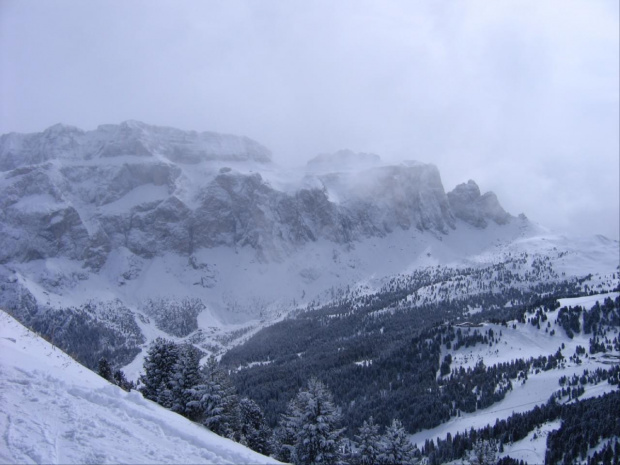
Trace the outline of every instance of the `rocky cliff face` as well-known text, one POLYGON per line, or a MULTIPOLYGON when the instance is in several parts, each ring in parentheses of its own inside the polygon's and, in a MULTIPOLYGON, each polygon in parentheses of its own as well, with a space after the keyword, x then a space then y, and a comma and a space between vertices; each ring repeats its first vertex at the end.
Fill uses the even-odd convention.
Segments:
POLYGON ((506 224, 512 218, 501 206, 496 196, 493 192, 488 192, 482 195, 478 186, 473 180, 469 180, 468 183, 459 184, 454 190, 448 193, 448 198, 452 211, 456 217, 464 221, 477 227, 483 228, 487 226, 489 219, 500 225, 506 224))
POLYGON ((361 171, 348 171, 342 167, 355 167, 356 153, 345 151, 321 156, 310 164, 314 169, 312 187, 289 192, 278 191, 258 173, 265 167, 271 167, 269 151, 256 142, 246 138, 212 133, 198 133, 151 126, 136 122, 128 122, 118 125, 105 125, 88 132, 59 124, 37 134, 7 134, 0 139, 0 263, 62 256, 81 261, 93 270, 101 268, 112 250, 124 247, 143 259, 169 252, 188 255, 201 248, 250 246, 262 260, 277 260, 304 244, 322 239, 341 244, 369 237, 385 235, 397 229, 427 231, 444 234, 455 228, 457 218, 478 227, 485 227, 490 219, 501 225, 510 219, 491 192, 481 196, 477 186, 471 181, 446 195, 437 168, 433 165, 411 163, 394 166, 380 166, 376 155, 359 154, 361 171))
POLYGON ((58 124, 49 128, 42 133, 26 134, 13 133, 2 135, 0 139, 0 171, 7 171, 23 166, 38 164, 51 160, 59 160, 85 162, 127 156, 145 159, 157 158, 174 163, 195 164, 205 161, 244 161, 249 160, 265 163, 271 162, 271 154, 266 148, 249 138, 208 132, 183 131, 172 128, 154 126, 135 121, 128 121, 117 125, 102 125, 92 131, 86 131, 70 126, 58 124))

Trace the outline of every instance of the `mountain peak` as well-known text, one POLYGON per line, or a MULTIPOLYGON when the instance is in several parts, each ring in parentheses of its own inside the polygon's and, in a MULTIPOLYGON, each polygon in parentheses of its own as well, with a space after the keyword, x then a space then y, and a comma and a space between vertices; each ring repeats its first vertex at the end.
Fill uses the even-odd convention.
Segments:
POLYGON ((55 134, 72 133, 79 134, 83 134, 84 131, 74 126, 61 123, 58 123, 51 126, 44 130, 44 134, 49 134, 47 135, 55 134))
POLYGON ((125 120, 127 121, 123 121, 120 125, 121 127, 125 127, 133 129, 142 129, 148 126, 148 125, 140 121, 136 120, 125 120))
POLYGON ((505 224, 510 220, 511 216, 501 206, 496 195, 492 192, 487 192, 483 195, 474 180, 469 180, 468 182, 457 185, 452 191, 447 194, 451 209, 456 217, 476 227, 483 228, 487 226, 489 219, 498 224, 505 224))
POLYGON ((160 155, 175 163, 190 164, 213 161, 246 161, 264 163, 271 163, 271 152, 261 144, 247 137, 209 132, 184 131, 167 127, 149 125, 139 121, 129 120, 118 124, 107 124, 98 126, 94 131, 84 131, 75 127, 62 124, 57 124, 40 133, 3 135, 0 139, 0 171, 8 171, 18 167, 41 163, 53 159, 91 160, 98 158, 112 158, 122 156, 152 157, 156 155, 160 155))

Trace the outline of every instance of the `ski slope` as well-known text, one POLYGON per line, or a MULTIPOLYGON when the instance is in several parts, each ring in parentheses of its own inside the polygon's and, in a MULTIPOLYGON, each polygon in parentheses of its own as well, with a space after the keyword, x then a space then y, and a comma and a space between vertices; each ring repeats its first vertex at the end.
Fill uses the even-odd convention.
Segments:
MULTIPOLYGON (((529 323, 509 322, 507 327, 488 323, 474 329, 484 333, 491 328, 497 336, 501 332, 498 345, 478 344, 470 348, 462 347, 457 351, 442 349, 442 359, 449 352, 452 357, 452 371, 461 367, 471 368, 481 361, 488 367, 501 363, 507 363, 516 359, 526 359, 551 355, 560 348, 566 360, 562 367, 546 371, 533 370, 528 373, 527 381, 513 379, 513 389, 508 392, 504 399, 486 408, 470 413, 464 413, 432 429, 422 431, 410 436, 412 443, 422 447, 427 439, 445 439, 447 434, 464 433, 472 428, 479 429, 510 417, 514 413, 523 413, 546 403, 553 393, 560 390, 559 379, 563 376, 570 378, 574 375, 581 375, 586 370, 593 371, 599 368, 608 369, 610 361, 598 354, 582 358, 580 364, 569 360, 578 346, 589 347, 589 335, 578 333, 571 339, 555 321, 558 313, 558 309, 546 313, 550 324, 549 332, 545 332, 545 327, 538 329, 529 323), (555 330, 555 335, 550 335, 551 330, 555 330)), ((522 440, 506 446, 504 452, 499 456, 507 456, 530 463, 543 463, 545 455, 547 434, 561 426, 560 420, 548 424, 542 425, 522 440)), ((608 297, 614 299, 618 297, 618 292, 574 298, 559 299, 561 306, 582 306, 589 309, 597 302, 602 303, 608 297)), ((618 388, 604 381, 598 384, 584 386, 585 392, 580 399, 599 396, 618 388)), ((620 354, 615 351, 607 353, 617 358, 620 354)))
POLYGON ((212 464, 279 463, 229 440, 218 436, 204 428, 143 398, 137 391, 127 393, 80 365, 67 355, 24 327, 4 312, 0 312, 0 463, 48 463, 52 464, 87 463, 208 463, 212 464))

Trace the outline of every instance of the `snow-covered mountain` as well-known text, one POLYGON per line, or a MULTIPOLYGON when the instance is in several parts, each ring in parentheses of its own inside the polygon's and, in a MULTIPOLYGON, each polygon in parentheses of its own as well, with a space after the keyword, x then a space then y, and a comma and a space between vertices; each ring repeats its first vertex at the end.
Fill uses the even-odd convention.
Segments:
POLYGON ((436 166, 413 161, 388 167, 375 155, 342 151, 310 160, 306 171, 288 171, 273 164, 268 149, 245 137, 183 131, 132 122, 102 126, 91 132, 58 124, 38 134, 6 134, 0 140, 0 303, 23 323, 48 335, 91 367, 102 354, 120 366, 133 361, 128 374, 134 377, 141 367, 141 358, 133 358, 156 336, 187 339, 208 352, 219 353, 264 326, 317 299, 327 300, 340 288, 380 286, 384 278, 434 266, 486 266, 520 253, 552 258, 556 275, 579 276, 589 273, 607 275, 617 267, 618 243, 601 237, 578 241, 550 234, 521 215, 516 218, 503 210, 493 192, 482 194, 473 180, 446 193, 436 166))
MULTIPOLYGON (((442 357, 452 356, 452 375, 480 359, 494 368, 520 356, 519 349, 528 345, 527 357, 548 357, 564 342, 567 357, 580 352, 588 336, 551 336, 565 326, 557 309, 548 309, 545 299, 618 291, 620 279, 620 244, 601 236, 577 238, 554 234, 521 215, 509 215, 492 192, 483 193, 472 179, 446 193, 436 166, 413 161, 387 166, 377 155, 344 150, 310 159, 305 170, 283 169, 272 162, 268 149, 245 137, 191 132, 130 122, 84 131, 59 124, 39 134, 7 134, 0 139, 0 307, 92 369, 102 355, 133 379, 141 372, 145 350, 157 336, 190 343, 206 354, 217 353, 243 393, 262 402, 272 425, 298 387, 300 373, 328 376, 351 428, 372 408, 382 424, 399 413, 418 442, 462 429, 467 419, 492 417, 497 411, 482 385, 458 393, 459 380, 441 383, 442 357), (394 396, 419 396, 432 407, 432 415, 419 415, 394 396), (423 364, 431 364, 428 391, 423 383, 408 390, 391 389, 424 372, 423 364), (475 349, 450 348, 450 338, 459 331, 472 338, 475 349), (560 320, 543 328, 522 321, 524 313, 560 320), (479 341, 474 328, 483 328, 493 345, 479 341), (430 351, 418 365, 408 363, 424 351, 430 351), (380 387, 372 371, 382 370, 380 387), (399 363, 408 365, 402 372, 392 370, 399 363)), ((177 416, 160 418, 157 408, 134 393, 126 394, 73 363, 7 316, 0 314, 3 389, 5 440, 2 461, 130 461, 148 455, 147 461, 247 461, 238 446, 205 438, 177 416), (30 403, 50 405, 50 415, 36 420, 30 403), (183 443, 186 456, 165 456, 172 443, 183 443), (128 447, 109 454, 114 437, 128 447), (41 437, 41 447, 20 437, 41 437), (105 403, 120 420, 109 420, 105 403), (134 437, 152 438, 133 446, 134 437), (54 437, 50 424, 62 433, 54 437), (81 447, 64 447, 69 440, 81 447), (63 368, 63 376, 49 370, 63 368)), ((533 382, 504 390, 516 377, 501 379, 496 387, 503 407, 511 408, 537 393, 546 399, 557 386, 559 376, 580 373, 577 361, 540 374, 530 359, 527 370, 533 382)), ((606 348, 615 358, 618 348, 606 348)))
POLYGON ((0 439, 0 463, 197 463, 240 464, 279 463, 230 440, 225 439, 190 421, 144 398, 136 391, 126 392, 87 369, 0 310, 0 423, 3 433, 0 439))
MULTIPOLYGON (((190 256, 203 248, 251 246, 261 261, 279 260, 305 244, 324 239, 337 244, 347 244, 363 238, 384 236, 395 229, 413 229, 445 233, 455 228, 455 215, 467 222, 483 228, 489 218, 504 224, 509 218, 491 194, 472 200, 472 191, 479 192, 472 181, 468 191, 458 188, 448 197, 444 191, 438 171, 434 166, 417 163, 387 167, 374 167, 355 173, 329 170, 330 165, 338 171, 359 157, 358 167, 367 165, 368 155, 345 152, 320 157, 321 174, 309 174, 289 191, 280 189, 268 179, 279 176, 267 149, 247 138, 207 133, 186 132, 128 121, 119 125, 106 125, 88 133, 72 127, 56 125, 39 134, 7 134, 0 139, 2 234, 0 262, 28 262, 39 259, 62 257, 81 261, 90 270, 99 271, 113 251, 124 248, 137 257, 148 259, 169 252, 190 256)), ((309 173, 316 164, 316 160, 309 163, 309 173)))

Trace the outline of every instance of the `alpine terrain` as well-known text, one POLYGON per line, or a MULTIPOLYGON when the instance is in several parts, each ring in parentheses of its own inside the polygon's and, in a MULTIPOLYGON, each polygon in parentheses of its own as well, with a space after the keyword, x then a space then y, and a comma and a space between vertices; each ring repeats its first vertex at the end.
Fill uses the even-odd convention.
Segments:
MULTIPOLYGON (((46 424, 39 425, 51 449, 24 446, 21 439, 39 420, 16 400, 20 389, 33 401, 59 396, 47 422, 70 414, 67 404, 79 405, 78 416, 90 403, 152 431, 143 435, 117 424, 102 435, 154 438, 135 461, 219 461, 229 442, 213 442, 219 449, 207 456, 196 451, 212 439, 155 417, 155 406, 133 391, 127 394, 103 380, 97 381, 64 356, 54 362, 54 346, 108 378, 128 390, 138 387, 144 396, 220 434, 281 461, 300 463, 594 463, 620 459, 620 244, 605 237, 574 237, 555 234, 522 215, 506 213, 494 192, 483 193, 472 179, 446 193, 436 166, 415 161, 386 165, 378 155, 347 150, 316 156, 301 171, 276 166, 267 147, 245 137, 174 129, 130 121, 86 131, 58 124, 36 134, 6 134, 0 137, 0 302, 3 334, 0 381, 11 394, 3 398, 4 460, 41 462, 132 461, 126 456, 97 453, 85 429, 64 432, 62 438, 52 439, 46 424), (167 457, 154 430, 190 452, 167 457), (7 315, 52 343, 42 342, 7 315), (77 374, 88 379, 88 388, 77 381, 77 374)), ((234 450, 226 460, 259 461, 252 456, 234 450)), ((99 409, 93 430, 110 421, 99 409)))
POLYGON ((279 463, 217 435, 143 398, 137 391, 126 392, 93 373, 16 321, 5 313, 0 312, 0 341, 2 368, 0 379, 2 394, 0 398, 0 423, 3 433, 0 443, 0 463, 209 463, 228 464, 251 463, 279 463))

